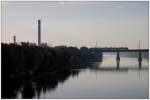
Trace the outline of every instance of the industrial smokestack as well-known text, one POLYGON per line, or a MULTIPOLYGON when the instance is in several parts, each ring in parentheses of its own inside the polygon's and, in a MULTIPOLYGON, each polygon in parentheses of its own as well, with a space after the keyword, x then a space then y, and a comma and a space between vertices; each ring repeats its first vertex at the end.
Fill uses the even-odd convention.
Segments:
POLYGON ((13 39, 13 43, 16 44, 16 36, 14 34, 13 39))
POLYGON ((41 43, 41 20, 38 20, 38 45, 42 44, 41 43))

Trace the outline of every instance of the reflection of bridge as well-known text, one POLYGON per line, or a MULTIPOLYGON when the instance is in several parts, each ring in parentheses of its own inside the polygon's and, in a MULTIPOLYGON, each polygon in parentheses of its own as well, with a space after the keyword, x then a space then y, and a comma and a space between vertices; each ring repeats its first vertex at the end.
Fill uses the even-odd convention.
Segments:
MULTIPOLYGON (((104 68, 100 67, 95 67, 97 68, 89 68, 92 70, 101 71, 105 71, 118 72, 127 72, 129 70, 138 70, 140 69, 138 68, 132 68, 128 67, 118 68, 120 69, 113 67, 108 67, 104 68)), ((141 68, 140 70, 148 70, 148 68, 141 68)))
POLYGON ((128 70, 140 70, 138 69, 143 70, 148 70, 149 68, 145 66, 143 66, 143 68, 138 67, 140 68, 135 67, 123 66, 120 68, 118 63, 117 61, 117 66, 115 67, 108 67, 110 66, 104 67, 100 67, 99 65, 103 62, 96 62, 98 63, 94 63, 91 68, 90 66, 90 69, 93 71, 106 71, 110 72, 108 71, 115 72, 128 72, 128 70))

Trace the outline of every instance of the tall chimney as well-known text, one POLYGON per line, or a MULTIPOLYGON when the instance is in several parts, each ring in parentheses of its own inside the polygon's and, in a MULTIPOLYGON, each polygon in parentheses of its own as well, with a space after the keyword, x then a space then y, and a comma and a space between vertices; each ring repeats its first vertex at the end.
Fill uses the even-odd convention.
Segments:
POLYGON ((16 36, 14 34, 13 39, 13 43, 16 44, 16 36))
POLYGON ((38 45, 42 44, 41 43, 41 20, 38 20, 38 45))

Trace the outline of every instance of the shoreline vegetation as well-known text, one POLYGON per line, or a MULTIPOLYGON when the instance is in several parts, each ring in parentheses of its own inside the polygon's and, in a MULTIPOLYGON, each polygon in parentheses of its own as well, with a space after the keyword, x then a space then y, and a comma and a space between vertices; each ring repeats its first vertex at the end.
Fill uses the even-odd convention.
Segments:
POLYGON ((70 75, 76 76, 79 72, 78 70, 71 70, 74 69, 86 68, 89 63, 89 62, 96 61, 101 61, 102 59, 102 54, 99 49, 92 48, 82 47, 79 49, 76 47, 59 46, 55 47, 48 47, 30 46, 28 42, 27 44, 25 42, 20 45, 10 44, 6 44, 2 43, 1 45, 2 49, 2 98, 16 98, 19 90, 22 94, 22 98, 31 98, 35 97, 35 89, 37 92, 36 94, 38 98, 40 93, 42 89, 47 87, 51 89, 56 87, 59 81, 63 81, 67 79, 70 75))

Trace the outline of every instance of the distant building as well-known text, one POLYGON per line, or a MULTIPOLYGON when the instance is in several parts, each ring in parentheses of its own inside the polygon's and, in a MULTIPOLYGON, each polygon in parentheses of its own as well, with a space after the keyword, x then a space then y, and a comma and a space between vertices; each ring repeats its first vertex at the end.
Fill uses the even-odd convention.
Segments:
POLYGON ((36 43, 30 43, 29 46, 36 46, 36 43))
POLYGON ((42 43, 38 46, 47 47, 47 43, 42 43))

